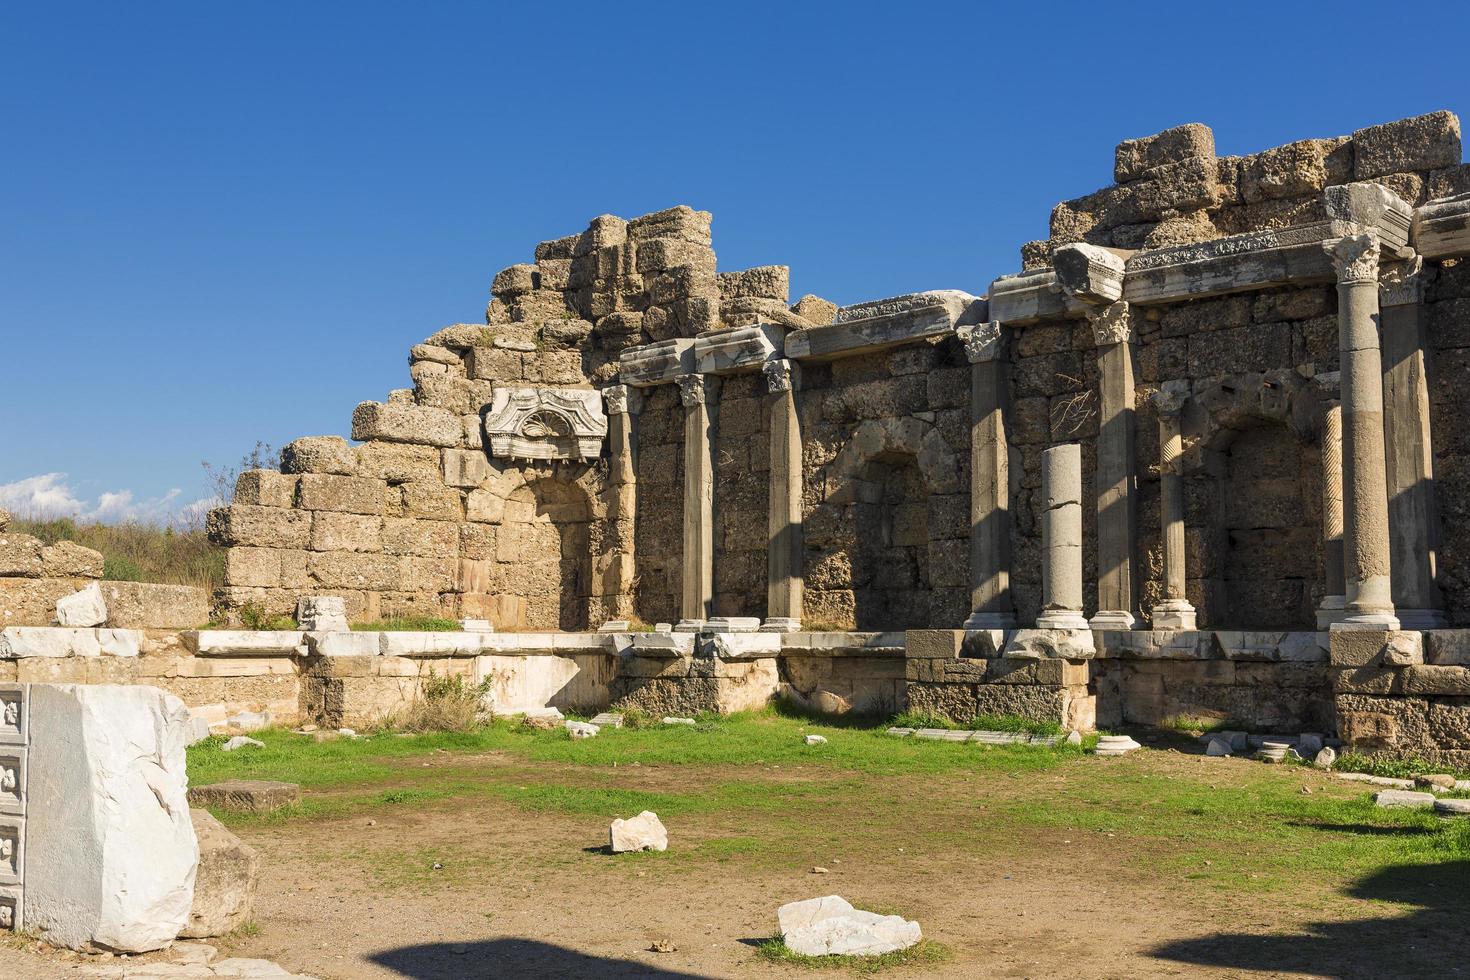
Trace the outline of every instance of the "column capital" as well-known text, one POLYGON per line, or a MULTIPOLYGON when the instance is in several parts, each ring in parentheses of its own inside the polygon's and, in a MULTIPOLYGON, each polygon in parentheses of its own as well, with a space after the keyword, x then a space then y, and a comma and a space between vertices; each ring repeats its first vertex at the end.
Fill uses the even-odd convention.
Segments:
POLYGON ((799 382, 799 370, 795 361, 787 359, 778 358, 769 360, 762 366, 762 372, 765 377, 769 394, 790 391, 797 387, 799 382))
POLYGON ((1100 348, 1131 341, 1133 337, 1130 306, 1127 301, 1120 300, 1088 311, 1086 315, 1093 328, 1095 344, 1100 348))
POLYGON ((1370 232, 1325 240, 1322 245, 1333 265, 1339 284, 1377 283, 1380 251, 1378 237, 1370 232))
POLYGON ((1180 414, 1191 393, 1189 383, 1182 381, 1169 381, 1162 384, 1149 395, 1150 399, 1159 415, 1165 417, 1174 417, 1180 414))
POLYGON ((1004 351, 1004 335, 1001 321, 989 321, 983 323, 961 326, 956 329, 956 334, 964 345, 968 360, 972 363, 990 362, 999 359, 1004 351))
POLYGON ((641 409, 641 397, 639 391, 626 385, 611 385, 603 390, 607 413, 611 415, 624 414, 637 414, 641 409))
POLYGON ((703 374, 684 374, 676 376, 674 380, 678 386, 682 403, 687 407, 692 407, 706 403, 706 380, 703 374))
POLYGON ((1422 257, 1415 255, 1406 261, 1383 266, 1379 273, 1380 307, 1412 305, 1420 303, 1423 298, 1425 279, 1422 257))

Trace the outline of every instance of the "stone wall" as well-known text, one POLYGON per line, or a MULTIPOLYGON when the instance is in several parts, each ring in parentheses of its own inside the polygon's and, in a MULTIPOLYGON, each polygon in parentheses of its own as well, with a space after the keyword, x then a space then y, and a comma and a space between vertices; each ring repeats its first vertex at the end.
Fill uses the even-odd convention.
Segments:
POLYGON ((636 417, 637 461, 637 515, 634 534, 637 575, 634 592, 634 608, 647 623, 678 621, 683 544, 684 450, 684 414, 675 385, 653 388, 644 396, 642 409, 636 417))

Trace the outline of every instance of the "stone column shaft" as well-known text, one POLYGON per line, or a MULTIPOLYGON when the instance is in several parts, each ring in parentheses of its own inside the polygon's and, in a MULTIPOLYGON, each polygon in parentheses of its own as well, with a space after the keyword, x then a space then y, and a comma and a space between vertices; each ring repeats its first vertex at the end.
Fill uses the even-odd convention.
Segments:
POLYGON ((1153 401, 1158 411, 1160 448, 1160 503, 1164 557, 1164 598, 1151 609, 1154 629, 1191 630, 1196 628, 1197 621, 1194 607, 1187 601, 1186 546, 1184 511, 1184 491, 1181 470, 1183 446, 1181 413, 1189 392, 1184 382, 1168 382, 1154 394, 1153 401))
POLYGON ((1344 576, 1343 525, 1342 410, 1339 401, 1331 401, 1324 409, 1319 440, 1321 460, 1323 541, 1324 551, 1324 596, 1318 608, 1317 623, 1319 629, 1326 629, 1342 619, 1346 602, 1344 576))
POLYGON ((971 589, 971 614, 964 625, 968 629, 1006 629, 1016 625, 1010 582, 1009 450, 1005 429, 1005 408, 1008 392, 1008 374, 1001 323, 992 322, 959 329, 972 365, 971 392, 971 470, 970 507, 971 521, 969 558, 971 589))
POLYGON ((1081 483, 1081 446, 1075 442, 1048 448, 1043 454, 1042 473, 1043 514, 1042 519, 1043 557, 1042 609, 1036 626, 1046 629, 1088 629, 1088 623, 1082 612, 1083 601, 1081 483))
POLYGON ((760 630, 767 632, 792 632, 800 629, 803 610, 802 545, 802 442, 796 400, 799 377, 795 362, 779 359, 768 362, 764 368, 769 394, 768 598, 766 619, 760 630))
POLYGON ((613 532, 611 567, 608 571, 611 580, 605 584, 614 615, 625 618, 634 614, 632 588, 636 575, 635 538, 637 498, 635 413, 640 409, 638 390, 617 384, 604 390, 607 405, 610 466, 609 471, 610 496, 608 516, 613 532))
POLYGON ((1385 270, 1380 283, 1380 315, 1382 327, 1384 430, 1391 558, 1392 597, 1397 615, 1404 629, 1442 628, 1447 625, 1436 580, 1440 528, 1433 471, 1426 356, 1427 337, 1423 311, 1421 260, 1416 259, 1385 270))
POLYGON ((1097 562, 1098 611, 1091 623, 1095 629, 1131 629, 1135 623, 1136 587, 1132 573, 1136 548, 1134 430, 1134 383, 1132 359, 1130 310, 1126 302, 1118 301, 1089 313, 1098 347, 1099 387, 1099 426, 1096 448, 1097 562))
POLYGON ((1324 243, 1338 273, 1339 343, 1343 424, 1344 554, 1346 607, 1344 619, 1333 628, 1398 629, 1391 591, 1391 560, 1384 446, 1382 365, 1378 332, 1378 241, 1371 233, 1343 237, 1324 243))
POLYGON ((708 403, 712 396, 713 386, 702 374, 676 376, 685 409, 683 549, 682 590, 679 629, 696 631, 710 616, 713 597, 713 441, 711 437, 711 415, 708 403))

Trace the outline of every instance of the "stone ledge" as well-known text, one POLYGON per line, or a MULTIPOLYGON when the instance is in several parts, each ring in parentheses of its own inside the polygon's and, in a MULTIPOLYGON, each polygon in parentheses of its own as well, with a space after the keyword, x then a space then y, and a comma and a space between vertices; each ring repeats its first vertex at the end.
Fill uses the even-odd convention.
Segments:
POLYGON ((788 358, 819 361, 869 352, 916 342, 953 333, 958 325, 986 320, 987 302, 958 290, 941 290, 861 304, 839 310, 833 324, 792 331, 785 337, 785 353, 788 358))
POLYGON ((1047 268, 998 278, 991 284, 989 306, 991 317, 1009 326, 1021 326, 1045 320, 1069 317, 1081 317, 1090 305, 1063 290, 1054 271, 1047 268))
POLYGON ((1412 224, 1411 241, 1414 249, 1427 259, 1440 259, 1470 255, 1470 193, 1427 202, 1415 210, 1412 224))
POLYGON ((240 656, 255 657, 278 656, 304 656, 307 652, 304 632, 300 631, 202 630, 190 630, 180 634, 186 647, 197 656, 240 656))
POLYGON ((143 631, 126 629, 46 627, 7 627, 0 631, 0 659, 90 657, 106 656, 136 658, 145 639, 143 631))

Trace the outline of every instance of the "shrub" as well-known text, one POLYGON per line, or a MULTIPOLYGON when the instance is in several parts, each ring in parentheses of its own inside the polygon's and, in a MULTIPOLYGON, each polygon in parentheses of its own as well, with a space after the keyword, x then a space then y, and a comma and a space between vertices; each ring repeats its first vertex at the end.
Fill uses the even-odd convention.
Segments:
POLYGON ((242 625, 246 630, 269 631, 296 630, 299 624, 290 616, 273 616, 257 603, 253 602, 247 602, 239 608, 239 614, 242 625))
POLYGON ((464 732, 473 730, 482 724, 486 713, 482 703, 483 697, 489 692, 492 682, 489 678, 477 684, 470 683, 463 676, 457 675, 439 677, 431 667, 427 677, 422 680, 418 698, 400 720, 398 727, 411 732, 464 732))
POLYGON ((427 616, 403 616, 353 624, 353 630, 372 631, 407 631, 452 632, 462 631, 464 626, 458 621, 451 619, 427 616))
POLYGON ((11 527, 15 532, 33 535, 49 545, 66 539, 99 552, 104 556, 104 578, 115 581, 137 581, 198 586, 212 591, 224 583, 225 550, 209 542, 202 530, 186 530, 134 522, 116 525, 98 524, 78 524, 70 517, 52 520, 14 520, 11 527))

